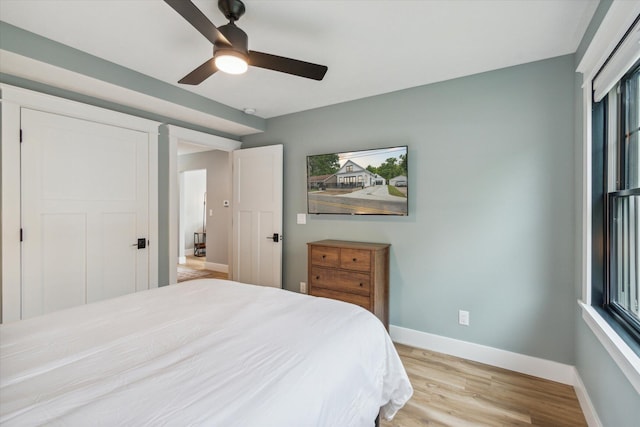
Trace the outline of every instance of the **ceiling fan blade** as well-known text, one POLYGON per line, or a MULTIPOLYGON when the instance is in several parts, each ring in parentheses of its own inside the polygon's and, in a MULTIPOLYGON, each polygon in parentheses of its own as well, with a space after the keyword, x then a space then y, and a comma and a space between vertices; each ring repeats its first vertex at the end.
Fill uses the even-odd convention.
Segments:
POLYGON ((322 80, 328 69, 326 66, 311 63, 283 57, 255 51, 249 51, 249 65, 281 72, 316 80, 322 80))
POLYGON ((190 0, 163 0, 177 12, 213 44, 232 46, 229 41, 215 26, 190 0))
POLYGON ((214 62, 214 58, 211 58, 184 77, 178 82, 182 84, 197 85, 199 84, 212 75, 218 70, 214 62))

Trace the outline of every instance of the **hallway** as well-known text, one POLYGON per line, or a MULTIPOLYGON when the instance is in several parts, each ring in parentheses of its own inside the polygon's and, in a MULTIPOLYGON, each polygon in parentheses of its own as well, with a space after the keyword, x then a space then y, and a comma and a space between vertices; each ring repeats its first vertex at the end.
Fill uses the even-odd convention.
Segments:
POLYGON ((186 264, 178 264, 177 269, 177 281, 178 283, 190 280, 197 279, 207 278, 228 279, 228 274, 226 273, 209 270, 205 270, 205 259, 200 257, 190 255, 186 257, 186 264))

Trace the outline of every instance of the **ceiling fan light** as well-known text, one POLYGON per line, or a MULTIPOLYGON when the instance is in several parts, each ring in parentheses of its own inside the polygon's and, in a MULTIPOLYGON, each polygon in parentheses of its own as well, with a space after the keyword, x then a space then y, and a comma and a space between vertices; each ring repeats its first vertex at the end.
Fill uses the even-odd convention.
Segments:
POLYGON ((223 52, 219 52, 215 55, 215 59, 214 61, 217 68, 221 71, 231 74, 242 74, 246 72, 248 68, 248 65, 246 60, 242 54, 232 51, 225 51, 223 52))

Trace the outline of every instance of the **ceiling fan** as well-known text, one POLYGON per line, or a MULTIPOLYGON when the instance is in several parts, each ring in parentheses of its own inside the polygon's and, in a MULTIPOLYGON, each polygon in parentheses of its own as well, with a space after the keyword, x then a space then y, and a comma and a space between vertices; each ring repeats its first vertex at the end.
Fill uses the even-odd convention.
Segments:
POLYGON ((245 32, 236 26, 235 22, 245 13, 245 6, 241 0, 218 0, 218 7, 229 21, 229 23, 218 28, 189 0, 163 0, 176 11, 213 44, 213 57, 182 78, 178 83, 194 85, 199 84, 219 70, 232 74, 239 74, 244 73, 249 65, 281 72, 316 80, 322 80, 328 68, 325 66, 255 51, 248 50, 248 38, 245 32))

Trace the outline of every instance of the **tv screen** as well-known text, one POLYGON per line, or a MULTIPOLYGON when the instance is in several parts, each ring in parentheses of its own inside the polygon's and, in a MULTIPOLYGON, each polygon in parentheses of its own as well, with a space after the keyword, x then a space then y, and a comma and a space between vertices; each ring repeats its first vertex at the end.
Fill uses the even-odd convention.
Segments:
POLYGON ((404 216, 408 215, 408 184, 407 161, 407 146, 313 155, 307 156, 307 205, 309 214, 387 215, 395 215, 404 216))

